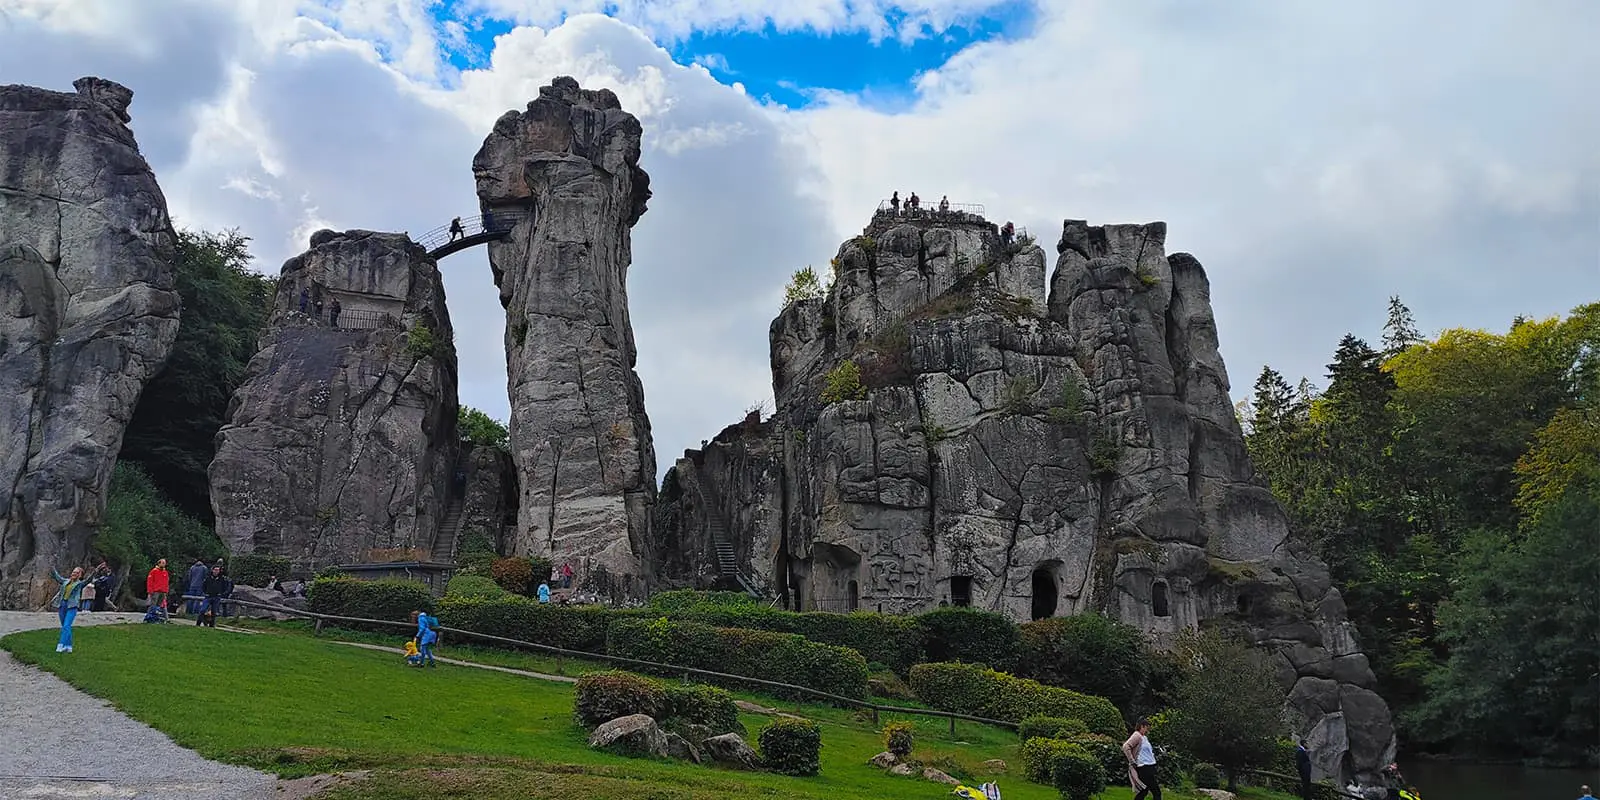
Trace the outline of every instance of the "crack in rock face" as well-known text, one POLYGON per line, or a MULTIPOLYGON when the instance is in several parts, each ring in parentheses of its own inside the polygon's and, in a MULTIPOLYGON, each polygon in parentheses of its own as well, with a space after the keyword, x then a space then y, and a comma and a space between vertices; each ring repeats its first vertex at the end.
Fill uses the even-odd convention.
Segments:
POLYGON ((631 261, 631 228, 644 212, 650 194, 648 174, 638 165, 642 127, 609 90, 583 90, 573 78, 561 77, 544 87, 524 111, 509 111, 499 119, 472 162, 483 212, 505 214, 516 221, 506 237, 488 244, 489 257, 507 316, 506 339, 511 418, 508 426, 519 495, 517 521, 509 543, 515 554, 545 557, 573 568, 575 586, 615 597, 641 594, 647 572, 640 558, 649 540, 656 494, 654 454, 625 291, 626 273, 631 261))
POLYGON ((1319 774, 1346 777, 1374 772, 1394 756, 1393 726, 1326 568, 1290 535, 1286 514, 1254 474, 1232 406, 1204 269, 1191 255, 1165 253, 1166 224, 1091 226, 1075 219, 1064 222, 1047 294, 1044 251, 1031 243, 1001 243, 994 225, 980 219, 878 215, 861 235, 842 244, 834 261, 835 280, 827 298, 794 302, 773 321, 770 333, 776 414, 730 427, 674 464, 658 515, 653 564, 665 585, 730 585, 716 554, 720 536, 739 573, 800 609, 917 612, 946 602, 992 609, 1019 621, 1098 610, 1140 628, 1162 647, 1204 619, 1224 616, 1241 622, 1273 655, 1299 729, 1316 747, 1319 774), (858 367, 862 392, 834 391, 846 360, 858 367))
POLYGON ((426 560, 434 547, 449 500, 456 459, 457 366, 451 323, 436 262, 405 234, 323 230, 312 235, 312 248, 284 263, 271 315, 220 433, 209 475, 218 533, 232 553, 269 552, 290 557, 299 571, 376 560, 372 551, 389 551, 384 560, 426 560), (341 305, 337 320, 330 312, 335 301, 341 305))
POLYGON ((56 589, 49 570, 85 560, 90 542, 102 518, 111 475, 127 424, 146 384, 163 367, 176 338, 180 304, 173 267, 175 239, 163 195, 128 126, 131 90, 101 78, 82 78, 71 94, 18 85, 0 86, 0 608, 36 608, 56 589))

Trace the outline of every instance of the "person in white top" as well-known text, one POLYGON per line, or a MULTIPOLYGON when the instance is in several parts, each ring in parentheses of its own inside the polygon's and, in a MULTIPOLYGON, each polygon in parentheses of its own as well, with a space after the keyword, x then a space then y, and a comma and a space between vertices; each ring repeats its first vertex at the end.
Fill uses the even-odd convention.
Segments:
POLYGON ((1136 792, 1134 800, 1145 800, 1147 794, 1157 800, 1161 800, 1161 790, 1157 775, 1156 759, 1148 735, 1151 724, 1145 719, 1139 719, 1133 732, 1123 745, 1122 749, 1130 765, 1129 776, 1131 787, 1136 792))

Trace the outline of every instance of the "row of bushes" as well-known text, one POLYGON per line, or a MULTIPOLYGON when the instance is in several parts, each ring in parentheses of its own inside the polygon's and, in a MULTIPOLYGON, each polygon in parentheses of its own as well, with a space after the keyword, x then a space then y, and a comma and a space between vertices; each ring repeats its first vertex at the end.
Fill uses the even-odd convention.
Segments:
POLYGON ((913 666, 910 676, 911 689, 921 701, 941 710, 1019 723, 1027 718, 1041 715, 1081 720, 1089 732, 1117 738, 1124 732, 1121 713, 1106 699, 1042 684, 976 665, 957 663, 930 663, 913 666))
MULTIPOLYGON (((434 611, 435 599, 427 587, 418 582, 402 580, 386 580, 368 581, 347 577, 323 577, 313 581, 307 591, 308 610, 314 613, 379 620, 406 621, 413 611, 434 611)), ((347 627, 392 634, 396 629, 388 626, 375 626, 356 623, 341 623, 347 627)))
POLYGON ((619 619, 612 621, 606 639, 605 653, 616 656, 786 683, 856 699, 867 697, 868 666, 864 658, 852 649, 809 641, 800 635, 736 628, 722 628, 695 622, 682 622, 660 619, 619 619))

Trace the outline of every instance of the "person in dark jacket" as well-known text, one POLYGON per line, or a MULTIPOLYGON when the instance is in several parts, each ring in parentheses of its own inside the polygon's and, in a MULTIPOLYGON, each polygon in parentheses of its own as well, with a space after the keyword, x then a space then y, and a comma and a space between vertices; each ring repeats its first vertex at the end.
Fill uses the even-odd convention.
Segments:
POLYGON ((101 559, 96 569, 93 581, 96 590, 95 597, 94 611, 102 612, 112 608, 112 594, 116 586, 116 576, 105 559, 101 559))
POLYGON ((1311 763, 1310 754, 1302 738, 1296 737, 1296 754, 1297 768, 1300 779, 1300 794, 1303 800, 1311 800, 1311 763))
MULTIPOLYGON (((203 596, 203 586, 209 572, 203 560, 197 558, 188 570, 184 585, 184 593, 191 597, 203 596)), ((203 601, 195 599, 186 600, 186 608, 188 614, 199 614, 203 601)))
POLYGON ((233 588, 233 583, 222 571, 222 566, 213 566, 209 574, 205 579, 202 586, 202 592, 205 598, 203 602, 201 614, 197 617, 196 624, 215 627, 215 619, 220 610, 222 598, 230 594, 233 588))

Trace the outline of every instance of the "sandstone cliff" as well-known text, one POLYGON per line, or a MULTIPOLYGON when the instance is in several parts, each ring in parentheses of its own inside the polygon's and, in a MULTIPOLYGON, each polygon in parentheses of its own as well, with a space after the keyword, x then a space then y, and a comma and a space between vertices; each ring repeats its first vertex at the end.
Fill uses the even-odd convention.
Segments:
POLYGON ((312 235, 310 249, 284 263, 274 308, 244 380, 235 395, 209 473, 219 536, 233 553, 264 551, 291 557, 300 571, 368 559, 371 549, 431 548, 448 501, 456 453, 457 387, 453 333, 437 266, 421 247, 402 234, 323 230, 312 235), (336 299, 342 308, 335 319, 332 309, 336 299))
POLYGON ((1002 247, 992 225, 963 215, 880 216, 839 250, 829 297, 793 304, 773 322, 770 335, 777 413, 727 429, 701 451, 689 451, 669 473, 658 518, 656 565, 667 583, 748 582, 785 598, 791 607, 912 612, 946 601, 997 610, 1019 620, 1100 610, 1140 627, 1160 642, 1209 618, 1238 620, 1277 655, 1282 681, 1327 775, 1375 770, 1394 754, 1389 716, 1326 569, 1290 538, 1285 513, 1254 477, 1231 405, 1203 268, 1188 254, 1165 255, 1165 224, 1092 227, 1080 221, 1065 222, 1046 304, 1043 251, 1029 241, 1002 247), (852 387, 849 369, 858 370, 863 387, 852 387))
POLYGON ((162 368, 176 337, 180 301, 174 289, 173 234, 163 195, 128 126, 131 90, 95 77, 75 81, 76 93, 61 93, 23 86, 0 86, 0 608, 35 607, 53 592, 49 569, 82 562, 103 512, 109 480, 127 424, 146 382, 162 368))
POLYGON ((579 584, 605 591, 630 591, 642 581, 639 553, 647 540, 655 494, 655 460, 641 382, 634 370, 636 353, 624 286, 631 257, 631 230, 649 200, 648 176, 639 166, 641 126, 609 90, 582 90, 572 78, 558 78, 521 112, 511 111, 501 117, 472 162, 483 213, 503 214, 516 223, 507 237, 489 244, 489 258, 507 315, 506 335, 511 445, 520 494, 512 552, 573 564, 579 584))

